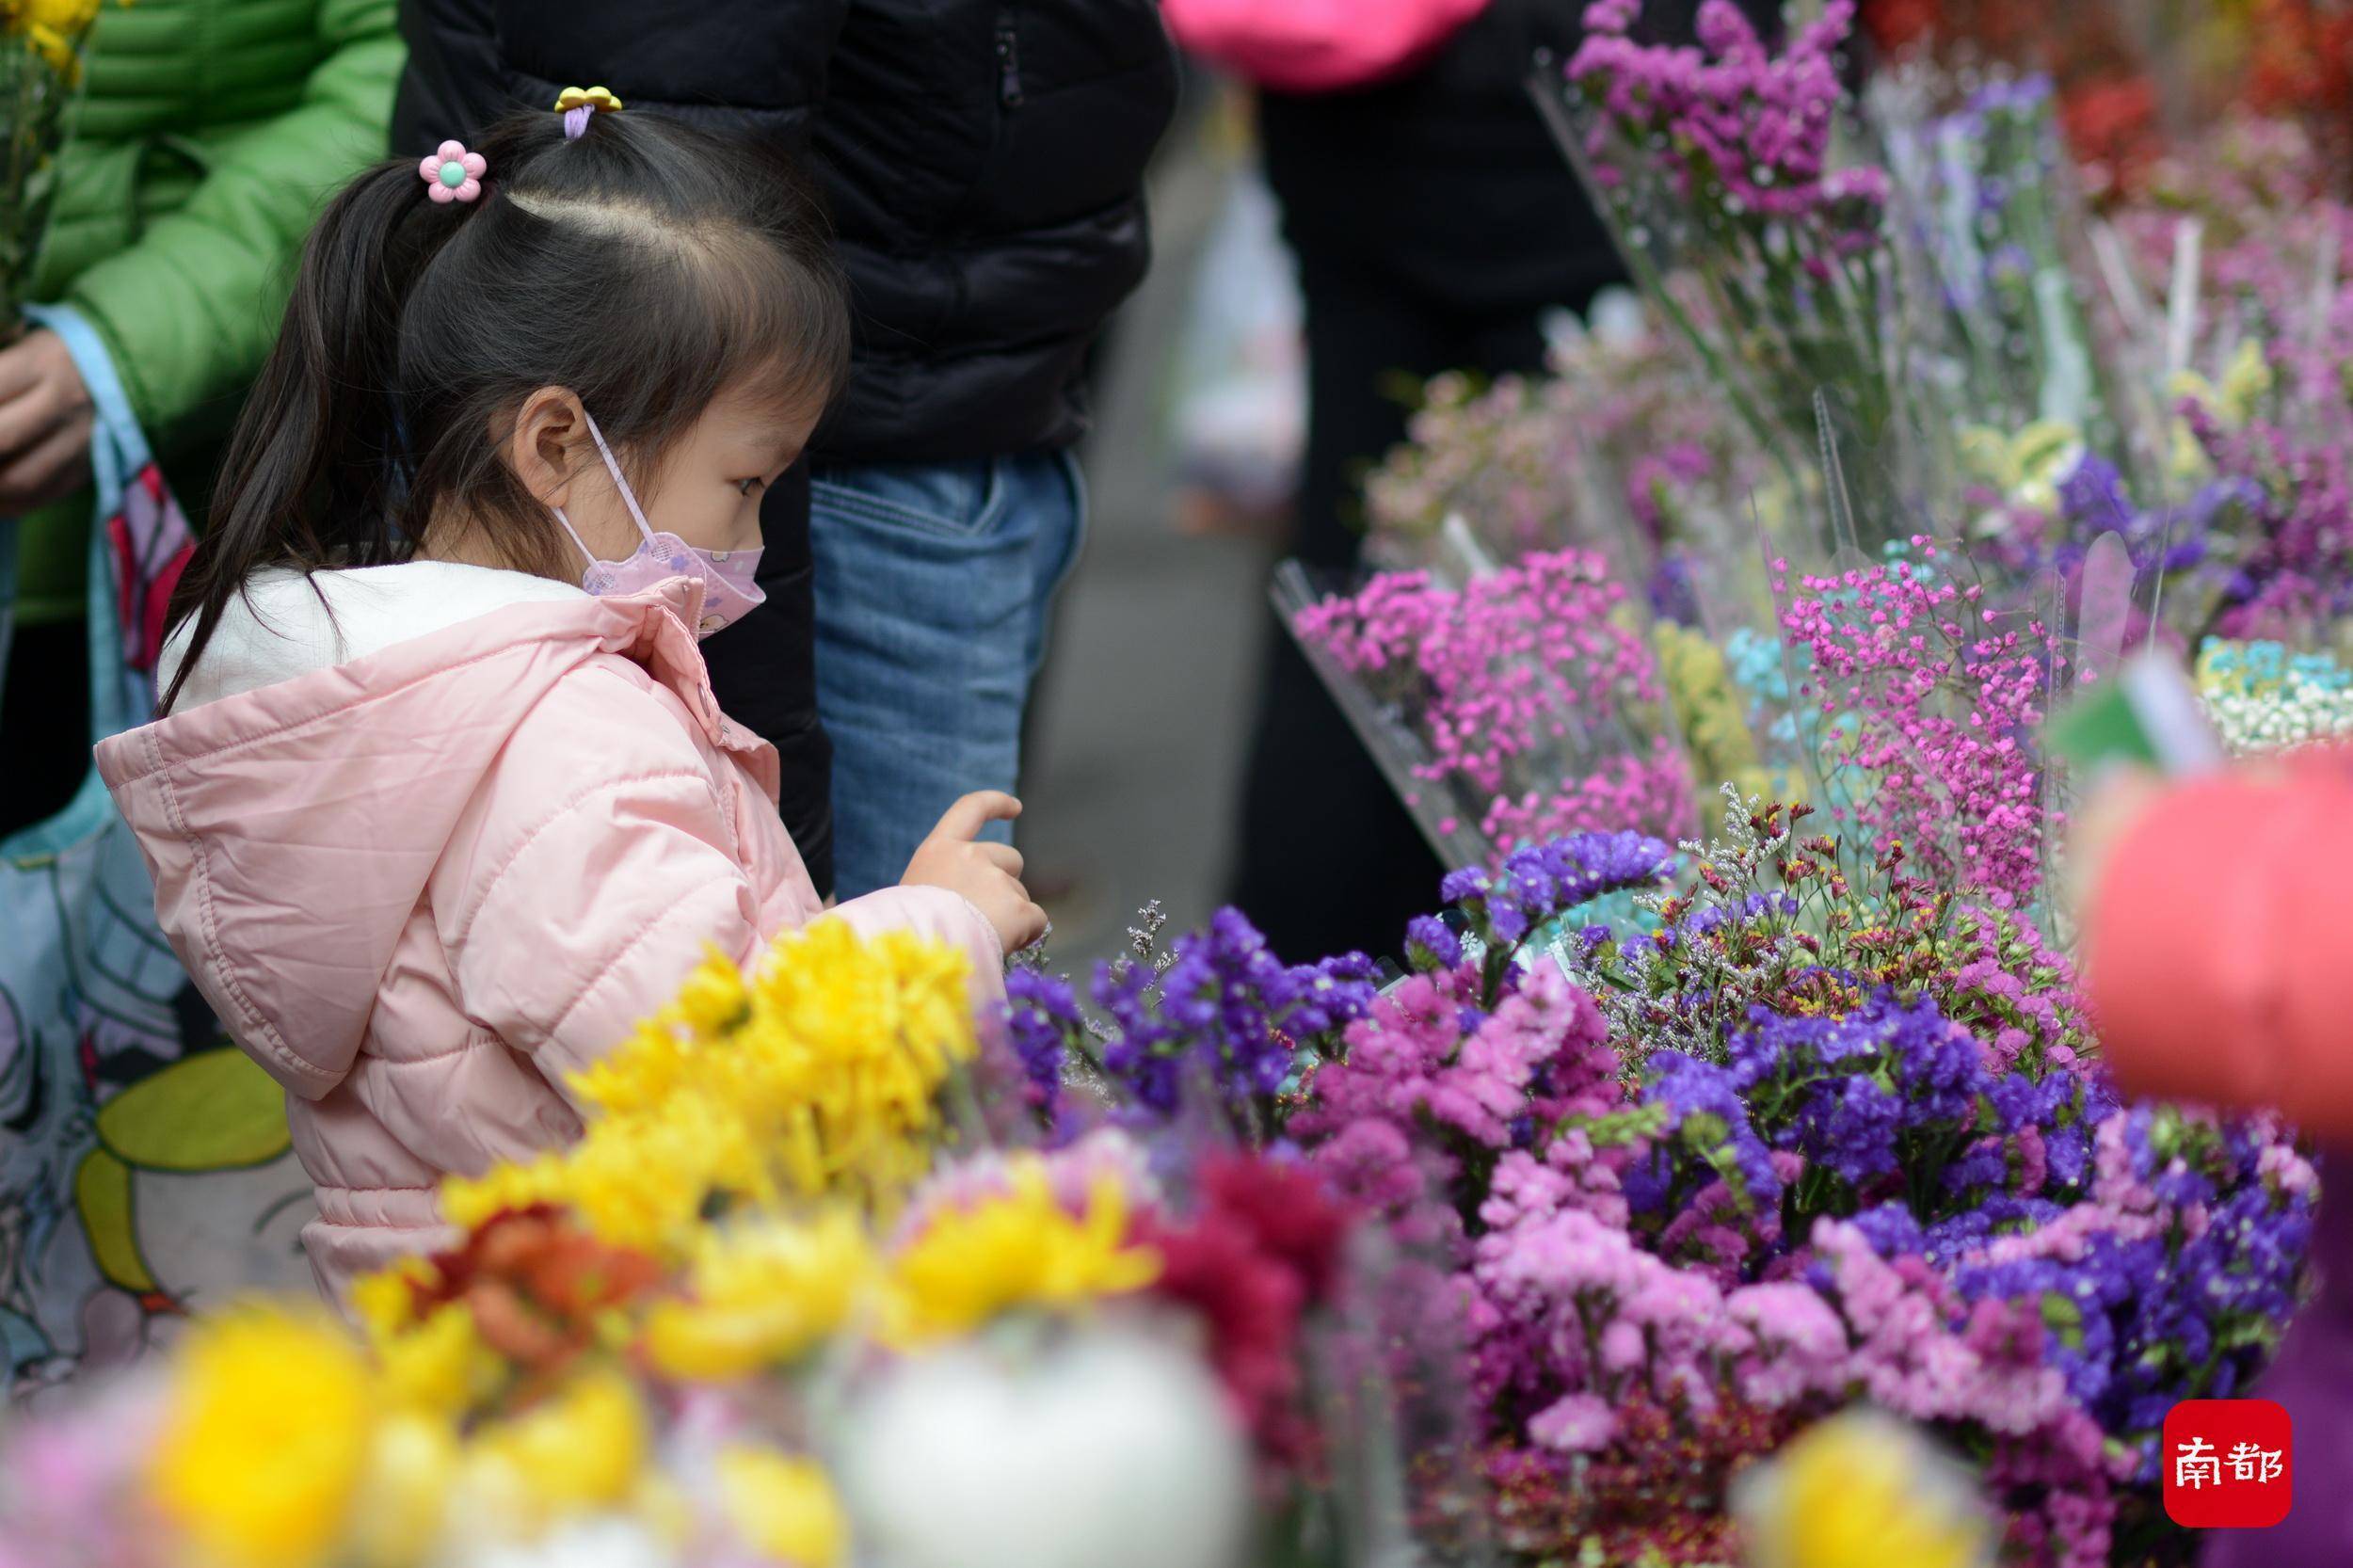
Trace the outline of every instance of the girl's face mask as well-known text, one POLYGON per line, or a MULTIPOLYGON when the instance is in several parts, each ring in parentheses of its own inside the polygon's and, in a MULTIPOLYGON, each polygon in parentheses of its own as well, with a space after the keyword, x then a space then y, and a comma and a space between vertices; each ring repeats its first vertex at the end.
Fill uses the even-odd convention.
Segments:
POLYGON ((633 593, 676 577, 699 578, 706 589, 698 636, 708 637, 765 601, 766 595, 754 579, 762 548, 714 552, 689 546, 675 535, 653 531, 595 421, 584 411, 588 427, 602 460, 641 535, 641 544, 627 560, 616 563, 600 560, 582 539, 560 506, 551 509, 589 563, 581 582, 584 590, 596 596, 633 593))

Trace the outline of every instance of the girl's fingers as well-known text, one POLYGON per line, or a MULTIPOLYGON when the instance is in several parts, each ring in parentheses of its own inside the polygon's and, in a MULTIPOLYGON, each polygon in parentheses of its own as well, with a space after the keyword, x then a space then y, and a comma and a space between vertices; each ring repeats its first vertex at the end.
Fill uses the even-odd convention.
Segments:
POLYGON ((1021 814, 1021 803, 1011 794, 999 791, 983 791, 965 795, 950 808, 935 830, 933 838, 970 842, 990 822, 1014 820, 1021 814))
POLYGON ((63 410, 56 407, 45 385, 39 385, 0 402, 0 457, 18 458, 61 425, 63 410))
POLYGON ((60 424, 40 436, 26 450, 11 454, 8 447, 0 445, 0 508, 35 507, 50 501, 61 476, 75 460, 88 438, 71 424, 60 424))
POLYGON ((1011 845, 984 841, 974 844, 977 851, 994 866, 1017 881, 1024 869, 1024 856, 1011 845))

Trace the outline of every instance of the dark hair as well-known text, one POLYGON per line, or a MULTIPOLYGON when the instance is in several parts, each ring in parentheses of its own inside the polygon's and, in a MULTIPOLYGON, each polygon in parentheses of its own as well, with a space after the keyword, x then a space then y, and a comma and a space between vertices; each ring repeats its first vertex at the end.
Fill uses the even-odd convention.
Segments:
POLYGON ((259 569, 317 570, 407 561, 437 521, 462 507, 512 567, 554 576, 565 559, 552 520, 500 457, 501 433, 532 391, 556 385, 576 392, 620 456, 656 461, 724 389, 755 375, 784 409, 824 406, 845 379, 849 350, 847 291, 821 204, 805 176, 777 154, 644 113, 596 113, 577 140, 567 140, 558 113, 518 114, 490 129, 477 149, 488 162, 481 197, 472 204, 432 202, 415 160, 387 162, 356 180, 331 201, 307 242, 282 328, 232 437, 206 535, 173 597, 172 621, 194 617, 191 640, 163 706, 167 712, 231 603, 259 569))

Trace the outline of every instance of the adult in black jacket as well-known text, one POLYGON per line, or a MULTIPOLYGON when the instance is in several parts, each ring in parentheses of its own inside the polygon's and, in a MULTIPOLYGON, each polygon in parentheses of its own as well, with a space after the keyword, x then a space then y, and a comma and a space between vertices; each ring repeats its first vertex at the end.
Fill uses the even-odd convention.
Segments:
POLYGON ((1016 785, 1020 716, 1043 645, 1046 607, 1079 546, 1082 504, 1069 448, 1087 426, 1081 376, 1089 343, 1149 264, 1142 172, 1175 106, 1176 66, 1153 0, 401 0, 411 56, 393 115, 394 150, 419 155, 520 105, 550 106, 564 85, 608 85, 630 109, 653 109, 775 141, 815 161, 832 206, 856 312, 852 382, 811 449, 809 472, 769 498, 763 575, 773 605, 711 640, 706 650, 722 704, 787 756, 787 819, 814 872, 824 858, 843 897, 895 882, 920 838, 960 792, 1016 785))
MULTIPOLYGON (((1362 475, 1405 437, 1408 411, 1396 384, 1462 368, 1497 376, 1543 369, 1542 314, 1553 307, 1578 309, 1623 274, 1609 237, 1541 119, 1527 87, 1540 49, 1564 62, 1577 45, 1579 5, 1560 0, 1491 0, 1490 7, 1412 75, 1361 90, 1316 95, 1261 94, 1258 120, 1265 164, 1299 267, 1305 306, 1310 408, 1294 552, 1317 568, 1352 568, 1359 558, 1362 475)), ((1304 660, 1279 633, 1270 649, 1244 790, 1236 899, 1287 958, 1354 950, 1395 954, 1409 918, 1434 907, 1441 868, 1304 660)), ((1652 0, 1647 16, 1687 28, 1697 0, 1652 0)), ((1751 14, 1770 16, 1774 0, 1745 0, 1751 14)))

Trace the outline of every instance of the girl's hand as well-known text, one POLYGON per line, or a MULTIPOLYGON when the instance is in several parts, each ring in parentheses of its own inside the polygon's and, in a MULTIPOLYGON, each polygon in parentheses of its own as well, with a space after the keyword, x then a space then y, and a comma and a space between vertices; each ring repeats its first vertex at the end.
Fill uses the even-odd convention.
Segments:
POLYGON ((1021 855, 1009 845, 977 841, 979 833, 992 821, 1017 819, 1023 809, 1019 801, 1001 792, 989 791, 968 794, 954 804, 913 856, 901 885, 936 887, 961 895, 989 920, 1008 955, 1030 945, 1044 934, 1048 919, 1018 879, 1024 864, 1021 855))
POLYGON ((63 499, 89 482, 94 409, 88 389, 62 340, 48 328, 36 328, 0 351, 0 516, 15 516, 63 499))

